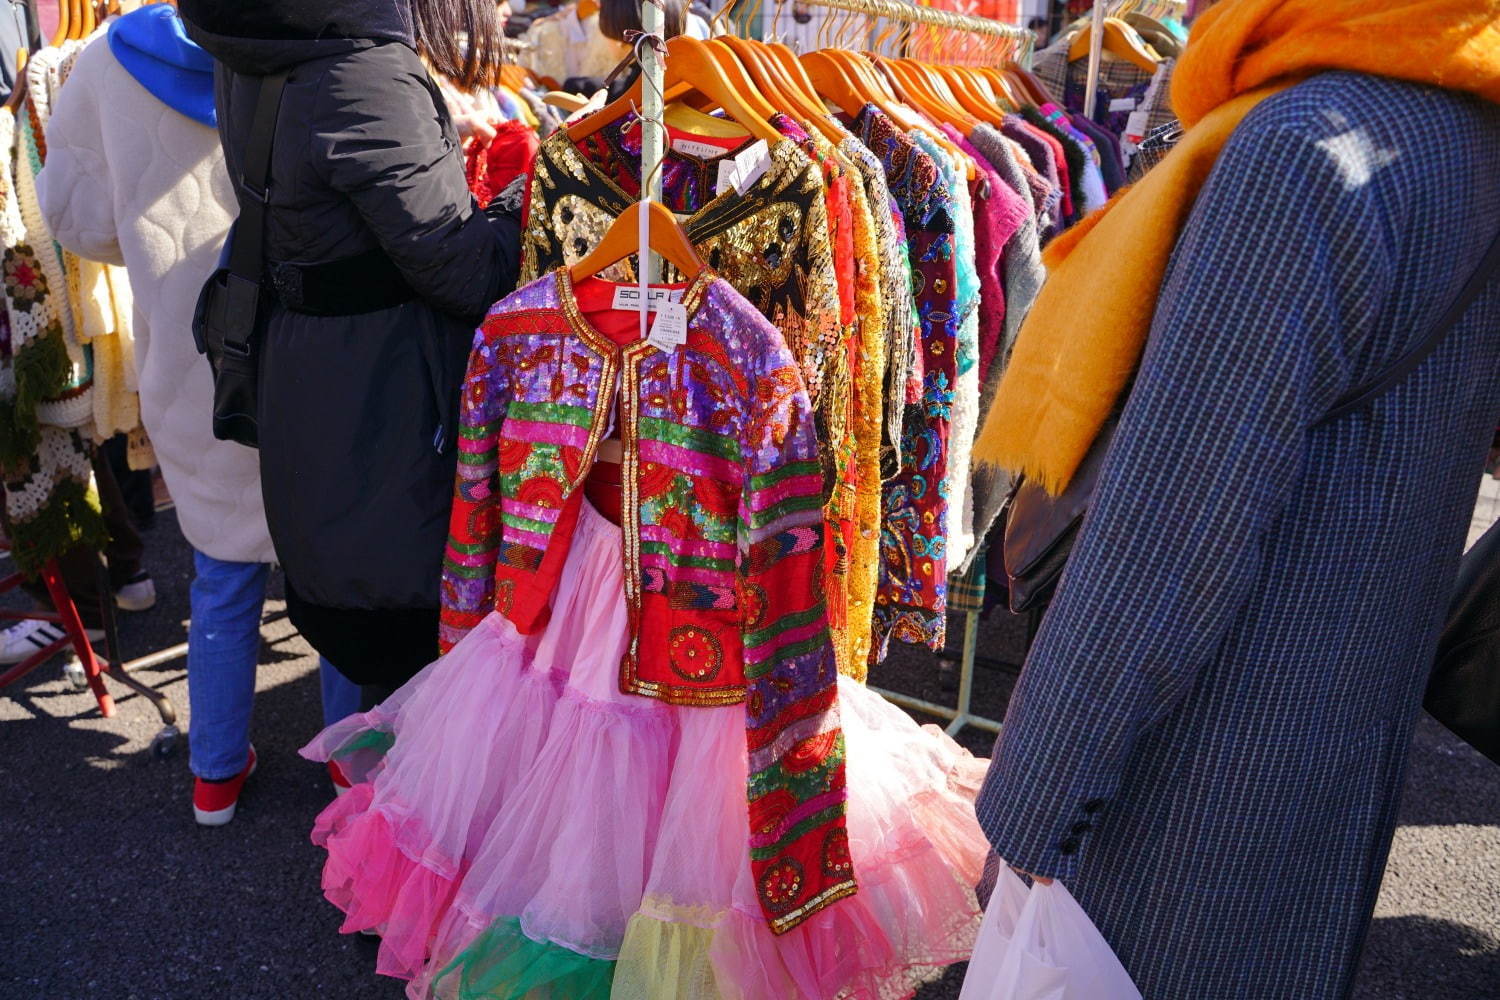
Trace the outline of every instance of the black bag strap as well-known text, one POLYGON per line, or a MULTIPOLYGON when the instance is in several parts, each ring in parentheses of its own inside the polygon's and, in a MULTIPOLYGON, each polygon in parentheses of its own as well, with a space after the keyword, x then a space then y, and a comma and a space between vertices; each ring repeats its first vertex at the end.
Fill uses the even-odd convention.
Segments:
POLYGON ((284 71, 261 78, 251 131, 246 145, 242 176, 237 189, 240 212, 234 231, 229 260, 229 271, 239 278, 259 284, 264 266, 265 215, 269 196, 269 174, 274 135, 283 92, 288 73, 284 71))
POLYGON ((1500 268, 1500 236, 1496 237, 1476 270, 1454 300, 1422 340, 1376 379, 1345 394, 1314 426, 1325 424, 1363 407, 1395 386, 1427 359, 1451 330, 1458 324, 1474 302, 1483 292, 1500 268))

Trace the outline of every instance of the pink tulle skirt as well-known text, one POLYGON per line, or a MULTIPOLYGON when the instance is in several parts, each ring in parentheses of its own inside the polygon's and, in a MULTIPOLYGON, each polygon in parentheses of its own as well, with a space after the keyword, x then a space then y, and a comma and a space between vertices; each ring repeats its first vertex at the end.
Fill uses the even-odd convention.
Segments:
POLYGON ((840 708, 848 753, 848 822, 858 891, 781 937, 770 933, 758 904, 749 864, 743 707, 679 707, 619 692, 618 668, 627 638, 619 529, 585 506, 544 632, 527 638, 496 613, 379 707, 330 727, 303 751, 312 760, 338 760, 356 785, 319 816, 312 838, 327 850, 323 891, 347 915, 342 930, 380 933, 378 972, 408 979, 410 997, 564 1000, 816 1000, 906 997, 945 966, 969 957, 981 914, 973 893, 988 848, 971 809, 985 766, 933 726, 923 727, 856 682, 840 679, 840 708))

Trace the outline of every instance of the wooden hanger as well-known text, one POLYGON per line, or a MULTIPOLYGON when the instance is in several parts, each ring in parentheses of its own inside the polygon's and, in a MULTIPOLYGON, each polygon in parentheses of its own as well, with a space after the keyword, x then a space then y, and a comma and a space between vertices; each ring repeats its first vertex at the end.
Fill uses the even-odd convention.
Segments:
POLYGON ((581 21, 600 12, 600 5, 599 0, 578 0, 575 9, 575 13, 578 20, 581 21))
MULTIPOLYGON (((16 53, 16 62, 15 83, 12 91, 5 102, 3 107, 14 113, 18 111, 26 96, 27 84, 27 75, 25 71, 29 56, 29 51, 25 48, 19 48, 16 53)), ((0 150, 0 155, 9 155, 10 150, 0 150)))
POLYGON ((539 80, 534 72, 530 68, 514 63, 508 63, 500 67, 499 79, 502 84, 513 90, 518 91, 526 87, 538 90, 543 89, 539 80))
POLYGON ((1123 20, 1138 32, 1154 51, 1167 58, 1175 58, 1181 55, 1182 45, 1179 39, 1164 23, 1149 15, 1137 11, 1133 11, 1124 15, 1123 20))
MULTIPOLYGON (((746 67, 756 79, 780 98, 779 104, 798 122, 817 131, 829 142, 836 145, 843 139, 843 133, 832 121, 817 95, 785 69, 770 47, 760 42, 725 36, 715 41, 739 54, 746 67)), ((801 66, 792 60, 793 65, 801 66)))
POLYGON ((823 49, 802 54, 799 61, 820 98, 831 103, 850 117, 856 116, 871 101, 846 74, 843 68, 823 49))
MULTIPOLYGON (((1119 18, 1105 18, 1103 35, 1104 51, 1130 63, 1146 73, 1154 73, 1161 60, 1159 56, 1149 50, 1140 34, 1119 18)), ((1081 30, 1074 39, 1069 50, 1069 61, 1073 62, 1087 57, 1090 51, 1092 35, 1089 30, 1081 30)))
MULTIPOLYGON (((705 42, 687 36, 679 36, 666 42, 668 53, 665 62, 664 86, 667 91, 666 99, 671 100, 678 84, 686 84, 710 98, 751 135, 774 145, 782 140, 782 136, 767 122, 773 110, 763 115, 759 113, 758 106, 765 103, 763 98, 745 96, 734 81, 727 79, 705 42)), ((598 111, 567 127, 566 134, 575 144, 640 107, 643 82, 639 76, 627 93, 598 111)))
POLYGON ((1037 105, 1060 102, 1061 95, 1054 97, 1034 74, 1013 61, 1005 66, 1004 75, 1019 86, 1026 103, 1037 105))
POLYGON ((59 47, 70 38, 71 22, 71 10, 75 0, 59 0, 58 5, 59 22, 50 43, 52 47, 59 47))
POLYGON ((611 225, 595 249, 569 268, 569 276, 574 283, 596 275, 613 265, 639 253, 639 217, 644 205, 648 215, 648 247, 671 264, 690 281, 701 274, 705 266, 682 226, 671 212, 658 201, 638 202, 630 204, 611 225))
POLYGON ((994 93, 989 80, 980 74, 968 72, 967 67, 950 66, 933 66, 934 71, 946 79, 950 90, 960 105, 977 119, 993 126, 999 126, 1003 119, 1003 101, 994 93))

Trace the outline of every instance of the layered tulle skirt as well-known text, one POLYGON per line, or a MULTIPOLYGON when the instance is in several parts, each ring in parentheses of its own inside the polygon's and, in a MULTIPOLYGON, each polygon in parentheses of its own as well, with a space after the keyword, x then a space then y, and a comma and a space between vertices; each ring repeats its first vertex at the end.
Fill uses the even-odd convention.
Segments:
POLYGON ((778 937, 765 924, 750 872, 743 707, 677 707, 618 691, 618 668, 627 638, 619 529, 585 506, 555 598, 550 623, 540 636, 522 636, 496 613, 379 707, 330 727, 303 752, 313 759, 338 761, 355 785, 318 818, 312 838, 327 850, 323 891, 346 915, 342 930, 379 933, 378 972, 409 979, 409 996, 478 1000, 773 1000, 902 997, 971 951, 981 912, 974 895, 987 849, 971 808, 985 766, 934 727, 922 727, 861 685, 840 679, 839 698, 848 754, 848 829, 859 891, 778 937))

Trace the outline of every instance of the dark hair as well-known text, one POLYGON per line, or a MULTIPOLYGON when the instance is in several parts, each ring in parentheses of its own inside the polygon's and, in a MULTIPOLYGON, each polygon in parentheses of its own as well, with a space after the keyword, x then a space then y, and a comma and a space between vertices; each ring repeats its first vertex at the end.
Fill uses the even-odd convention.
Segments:
POLYGON ((436 71, 467 91, 493 83, 502 60, 504 32, 496 0, 410 0, 417 50, 436 71))
MULTIPOLYGON (((607 37, 620 41, 627 41, 627 32, 641 31, 640 0, 600 0, 599 30, 607 37)), ((687 0, 659 0, 664 12, 664 37, 669 39, 684 33, 686 28, 687 0)))

